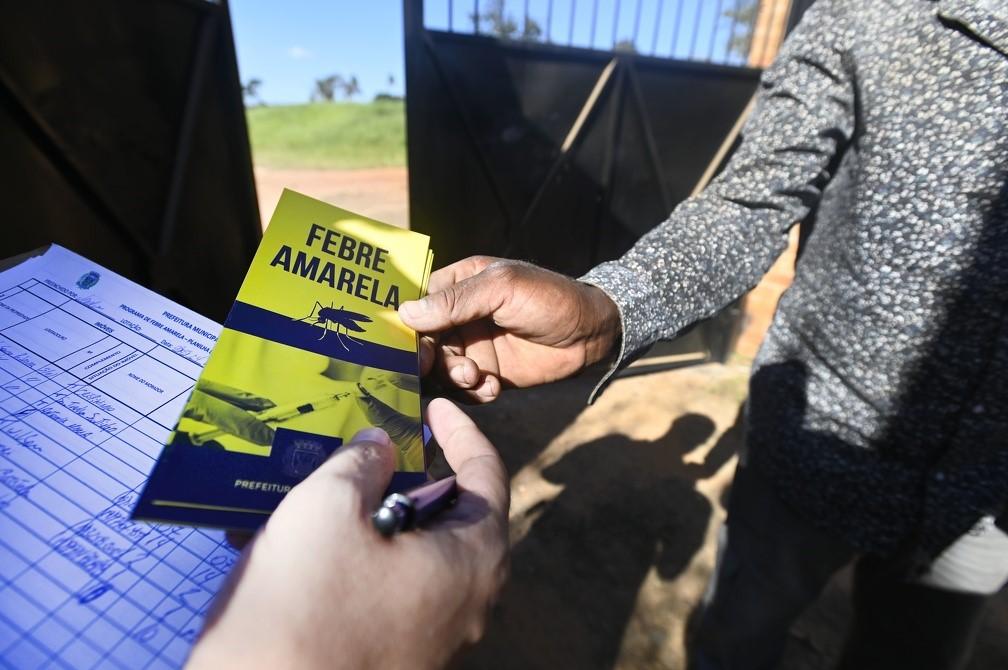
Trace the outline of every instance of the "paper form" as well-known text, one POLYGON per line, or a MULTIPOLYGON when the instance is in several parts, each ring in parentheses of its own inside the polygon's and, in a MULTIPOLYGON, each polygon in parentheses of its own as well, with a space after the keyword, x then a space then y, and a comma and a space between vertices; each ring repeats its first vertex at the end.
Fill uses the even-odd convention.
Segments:
POLYGON ((129 519, 131 509, 214 344, 220 326, 54 244, 46 253, 0 274, 0 668, 172 668, 182 666, 214 595, 238 557, 221 533, 178 526, 134 522, 129 519))

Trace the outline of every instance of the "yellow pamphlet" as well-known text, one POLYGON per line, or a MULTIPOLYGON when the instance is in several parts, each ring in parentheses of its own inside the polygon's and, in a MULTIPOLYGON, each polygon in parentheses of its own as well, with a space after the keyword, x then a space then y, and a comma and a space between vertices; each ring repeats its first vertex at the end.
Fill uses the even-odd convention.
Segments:
POLYGON ((385 428, 398 449, 392 491, 408 488, 426 480, 416 333, 401 323, 396 310, 403 301, 416 299, 424 293, 432 264, 428 236, 384 224, 285 189, 276 208, 220 336, 135 509, 133 517, 229 528, 255 528, 262 524, 286 493, 360 429, 376 425, 385 428))

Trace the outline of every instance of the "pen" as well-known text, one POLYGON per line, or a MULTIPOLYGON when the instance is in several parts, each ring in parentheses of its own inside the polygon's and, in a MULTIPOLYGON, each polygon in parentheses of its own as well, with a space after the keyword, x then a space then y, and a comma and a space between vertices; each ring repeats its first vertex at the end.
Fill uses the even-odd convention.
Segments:
POLYGON ((380 507, 372 515, 373 524, 381 535, 389 537, 398 532, 408 530, 421 524, 452 503, 457 495, 455 474, 451 476, 422 485, 404 493, 395 493, 386 497, 380 507))

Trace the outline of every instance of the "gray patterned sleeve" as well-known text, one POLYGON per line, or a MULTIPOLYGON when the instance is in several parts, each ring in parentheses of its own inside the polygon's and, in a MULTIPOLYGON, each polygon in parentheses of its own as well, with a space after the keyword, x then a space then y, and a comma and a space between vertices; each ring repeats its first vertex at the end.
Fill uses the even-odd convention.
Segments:
POLYGON ((854 124, 854 98, 852 78, 845 54, 851 37, 847 12, 832 0, 819 0, 807 13, 785 43, 774 64, 763 73, 756 107, 743 129, 740 146, 722 173, 700 194, 681 203, 665 221, 640 239, 622 258, 599 265, 580 279, 605 291, 619 307, 623 330, 622 348, 611 372, 626 365, 657 340, 671 338, 688 326, 717 312, 756 284, 786 246, 788 230, 814 210, 838 156, 852 136, 854 124))

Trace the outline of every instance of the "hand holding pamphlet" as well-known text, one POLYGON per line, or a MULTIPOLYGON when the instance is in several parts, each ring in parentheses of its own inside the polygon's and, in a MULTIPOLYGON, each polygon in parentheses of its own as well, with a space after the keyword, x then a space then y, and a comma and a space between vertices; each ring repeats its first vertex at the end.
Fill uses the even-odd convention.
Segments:
POLYGON ((425 291, 433 260, 427 236, 364 218, 288 190, 283 193, 219 338, 133 513, 137 518, 250 530, 261 525, 287 492, 359 429, 374 425, 383 427, 397 446, 396 472, 390 490, 406 489, 426 480, 419 392, 419 366, 416 334, 401 323, 396 312, 400 302, 419 298, 425 291))

